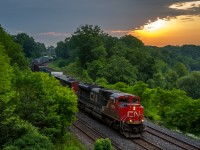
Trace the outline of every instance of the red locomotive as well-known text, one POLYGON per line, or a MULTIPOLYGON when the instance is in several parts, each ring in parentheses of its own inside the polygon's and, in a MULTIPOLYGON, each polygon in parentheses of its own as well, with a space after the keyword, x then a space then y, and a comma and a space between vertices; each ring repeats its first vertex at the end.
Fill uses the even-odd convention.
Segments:
POLYGON ((139 97, 131 94, 125 93, 119 91, 106 89, 97 85, 94 85, 85 83, 81 83, 74 79, 65 75, 64 76, 62 72, 56 72, 56 71, 49 68, 48 67, 40 66, 40 71, 47 72, 54 76, 56 78, 60 81, 62 85, 67 86, 73 89, 77 95, 78 97, 78 102, 79 108, 84 110, 89 113, 90 113, 96 117, 96 118, 100 119, 108 124, 112 127, 119 130, 121 134, 125 135, 125 137, 129 138, 136 137, 140 137, 143 132, 144 134, 144 128, 145 128, 143 123, 144 119, 144 110, 143 106, 141 106, 139 97))
POLYGON ((114 128, 119 129, 121 134, 122 134, 129 138, 135 137, 139 137, 144 131, 144 127, 143 123, 144 119, 144 109, 140 104, 140 98, 137 96, 113 90, 108 90, 98 86, 87 84, 85 84, 79 83, 78 95, 79 107, 81 109, 83 109, 98 118, 105 122, 114 128))

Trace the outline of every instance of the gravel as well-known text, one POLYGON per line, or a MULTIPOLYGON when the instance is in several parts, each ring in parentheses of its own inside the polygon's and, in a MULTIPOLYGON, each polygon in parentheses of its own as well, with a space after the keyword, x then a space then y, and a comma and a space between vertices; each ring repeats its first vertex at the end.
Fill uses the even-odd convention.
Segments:
POLYGON ((200 148, 200 140, 197 140, 187 136, 179 132, 170 130, 166 128, 162 127, 152 123, 149 121, 145 120, 145 123, 144 124, 151 127, 156 129, 167 134, 172 136, 176 138, 191 144, 196 146, 200 148))
MULTIPOLYGON (((80 112, 76 115, 83 119, 84 121, 89 123, 94 129, 101 132, 104 136, 109 138, 116 143, 117 143, 120 148, 124 150, 140 150, 144 149, 142 148, 136 144, 135 144, 129 139, 127 139, 123 136, 117 131, 106 125, 100 121, 89 115, 81 112, 80 112)), ((158 130, 164 132, 177 138, 192 144, 196 146, 200 147, 200 142, 199 140, 195 140, 184 135, 180 133, 169 130, 160 126, 154 124, 149 121, 145 120, 145 122, 144 124, 157 129, 158 130)), ((181 149, 169 143, 147 133, 145 133, 143 137, 148 140, 158 145, 164 149, 169 150, 177 150, 181 149)), ((79 133, 72 130, 71 130, 78 138, 87 148, 92 149, 93 145, 91 145, 91 141, 87 141, 85 137, 79 133)))

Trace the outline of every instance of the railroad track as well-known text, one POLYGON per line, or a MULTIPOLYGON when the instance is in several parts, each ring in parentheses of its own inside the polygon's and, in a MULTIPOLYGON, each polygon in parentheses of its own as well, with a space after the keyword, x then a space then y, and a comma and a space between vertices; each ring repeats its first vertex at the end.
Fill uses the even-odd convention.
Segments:
MULTIPOLYGON (((106 136, 101 133, 90 126, 86 122, 82 120, 78 117, 77 116, 77 120, 74 124, 73 122, 73 126, 83 133, 84 134, 91 140, 93 141, 93 143, 98 139, 103 138, 103 139, 107 138, 106 136)), ((112 145, 115 150, 122 150, 118 145, 118 144, 111 140, 112 145)))
POLYGON ((168 145, 168 144, 175 148, 187 150, 200 150, 200 148, 185 142, 167 134, 166 134, 148 126, 146 126, 146 131, 149 136, 153 138, 154 137, 156 137, 162 143, 155 141, 154 139, 153 141, 144 135, 143 137, 135 139, 126 139, 125 141, 125 137, 121 136, 120 135, 119 139, 122 138, 121 140, 116 140, 114 137, 113 139, 109 137, 104 135, 99 129, 95 129, 94 126, 90 126, 90 124, 89 123, 84 121, 82 117, 78 117, 77 115, 77 122, 74 124, 79 124, 79 128, 83 131, 80 132, 86 132, 83 134, 90 134, 87 136, 91 136, 88 138, 93 138, 93 143, 97 140, 95 139, 104 138, 108 138, 111 140, 112 144, 115 149, 123 149, 123 150, 127 149, 127 147, 123 145, 126 143, 126 145, 130 145, 130 147, 134 147, 135 145, 138 149, 155 150, 165 150, 169 148, 165 146, 168 145), (90 132, 94 132, 95 133, 90 133, 90 132), (164 144, 162 144, 163 141, 164 144), (86 126, 88 127, 83 127, 86 126), (124 143, 121 142, 123 141, 124 143))
POLYGON ((196 146, 181 140, 177 138, 162 132, 156 129, 152 128, 148 126, 146 126, 146 132, 157 137, 170 143, 176 146, 182 148, 180 149, 189 150, 199 150, 200 148, 200 147, 198 147, 196 146))
POLYGON ((165 150, 163 149, 157 145, 151 142, 146 140, 147 139, 142 138, 139 138, 131 140, 133 142, 137 144, 141 147, 142 147, 147 150, 165 150))

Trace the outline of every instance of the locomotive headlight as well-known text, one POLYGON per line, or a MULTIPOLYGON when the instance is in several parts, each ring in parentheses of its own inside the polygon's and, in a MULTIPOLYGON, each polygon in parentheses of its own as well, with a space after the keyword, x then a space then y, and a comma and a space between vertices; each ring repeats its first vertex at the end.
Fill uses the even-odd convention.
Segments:
POLYGON ((134 105, 133 110, 135 110, 135 106, 134 105))
POLYGON ((143 118, 141 121, 144 122, 143 118))

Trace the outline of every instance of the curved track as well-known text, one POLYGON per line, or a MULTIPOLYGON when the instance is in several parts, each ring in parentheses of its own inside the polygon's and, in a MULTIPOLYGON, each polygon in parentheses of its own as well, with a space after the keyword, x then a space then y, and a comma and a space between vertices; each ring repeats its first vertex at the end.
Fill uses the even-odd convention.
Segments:
MULTIPOLYGON (((74 128, 75 127, 83 133, 94 142, 98 139, 102 138, 106 139, 104 138, 108 138, 106 136, 101 133, 90 126, 84 121, 77 117, 79 119, 74 123, 73 124, 74 128)), ((113 145, 114 149, 118 150, 122 150, 118 145, 118 144, 113 141, 111 141, 112 143, 112 147, 113 145)))

